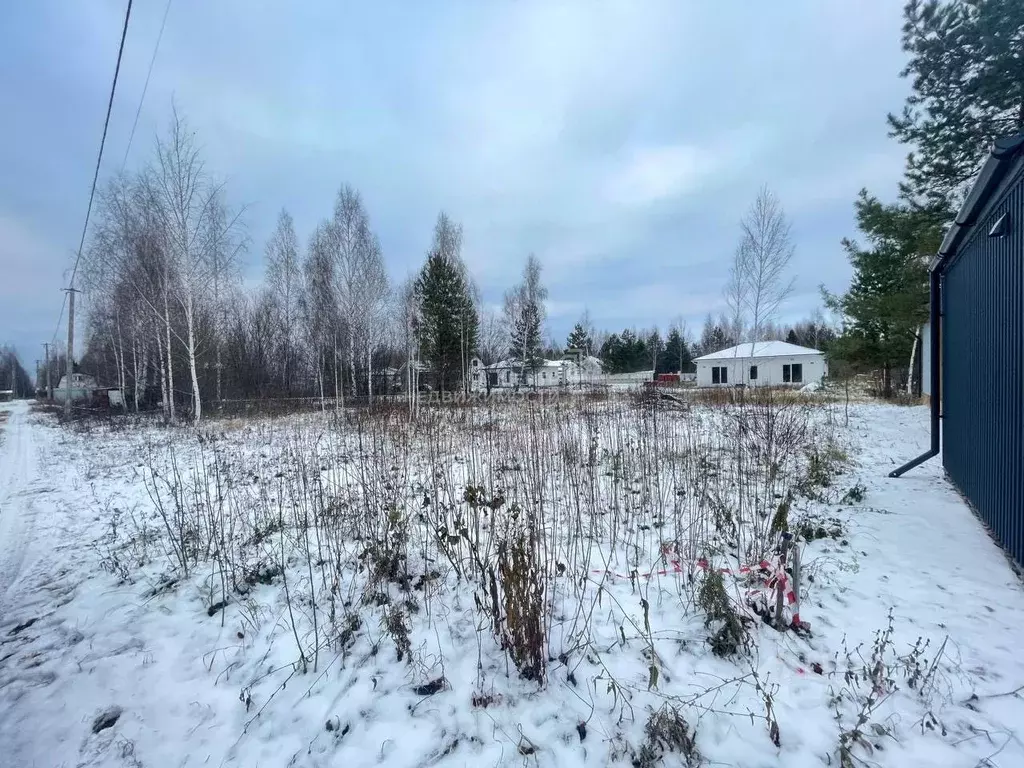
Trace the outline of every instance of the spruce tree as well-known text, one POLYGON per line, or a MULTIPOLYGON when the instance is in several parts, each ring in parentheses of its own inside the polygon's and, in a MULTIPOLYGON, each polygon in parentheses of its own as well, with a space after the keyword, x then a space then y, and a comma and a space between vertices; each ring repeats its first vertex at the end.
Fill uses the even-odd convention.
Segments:
POLYGON ((593 343, 587 331, 582 322, 577 322, 570 333, 565 344, 567 349, 573 349, 582 350, 584 355, 590 355, 592 349, 593 343))
POLYGON ((511 332, 511 358, 522 364, 525 369, 535 372, 543 359, 541 339, 540 317, 536 304, 532 302, 528 302, 520 309, 511 332))
POLYGON ((664 359, 667 372, 677 371, 681 373, 691 373, 692 363, 691 352, 679 329, 673 326, 666 340, 664 359))
POLYGON ((523 281, 505 295, 505 314, 509 329, 510 343, 509 356, 521 365, 524 370, 536 374, 543 361, 543 342, 541 336, 541 328, 545 314, 544 302, 548 292, 540 282, 541 266, 539 260, 532 254, 528 257, 523 273, 523 281))
POLYGON ((430 365, 436 377, 438 389, 442 392, 456 391, 465 386, 466 367, 477 346, 479 327, 479 320, 465 267, 460 258, 461 230, 442 213, 435 231, 434 243, 415 285, 416 298, 420 308, 419 342, 422 356, 430 365))
POLYGON ((602 345, 600 352, 600 357, 602 361, 605 372, 611 374, 622 373, 625 367, 624 363, 623 344, 618 334, 612 332, 602 345))

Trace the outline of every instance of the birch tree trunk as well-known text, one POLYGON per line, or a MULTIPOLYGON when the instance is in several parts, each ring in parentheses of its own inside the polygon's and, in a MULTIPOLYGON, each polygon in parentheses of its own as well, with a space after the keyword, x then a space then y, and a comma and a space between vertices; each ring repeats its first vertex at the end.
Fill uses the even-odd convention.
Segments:
MULTIPOLYGON (((913 377, 916 358, 920 336, 920 332, 915 332, 908 369, 908 374, 906 390, 906 394, 910 397, 913 393, 913 377)), ((925 375, 923 371, 921 375, 925 375)))
POLYGON ((353 326, 351 321, 348 326, 348 355, 350 371, 350 381, 352 389, 351 393, 353 397, 357 397, 356 363, 355 340, 353 326))
POLYGON ((191 295, 186 300, 185 312, 187 331, 187 349, 192 389, 193 409, 193 421, 197 422, 201 419, 202 411, 202 405, 197 372, 195 326, 194 307, 191 295))
POLYGON ((174 385, 172 353, 172 333, 169 309, 169 301, 166 291, 164 294, 164 315, 166 339, 166 398, 168 419, 172 424, 175 420, 174 385))

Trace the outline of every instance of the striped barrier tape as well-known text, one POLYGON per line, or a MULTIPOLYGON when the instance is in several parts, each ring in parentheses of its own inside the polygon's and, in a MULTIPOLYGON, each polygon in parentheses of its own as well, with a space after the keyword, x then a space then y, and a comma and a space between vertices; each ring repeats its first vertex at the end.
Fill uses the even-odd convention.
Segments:
MULTIPOLYGON (((785 600, 792 612, 792 624, 797 627, 804 626, 799 614, 799 599, 792 587, 792 583, 785 569, 785 564, 781 557, 774 568, 768 560, 762 560, 756 566, 742 565, 737 569, 721 568, 715 569, 720 573, 731 575, 744 575, 757 572, 769 574, 763 583, 770 589, 781 589, 785 600)), ((687 573, 679 559, 668 560, 671 569, 661 569, 643 573, 623 574, 608 570, 592 569, 591 573, 626 579, 641 578, 649 579, 653 577, 687 573)), ((698 569, 704 572, 711 570, 712 566, 706 558, 700 558, 694 563, 698 569)), ((755 591, 748 591, 747 595, 760 594, 755 591)))

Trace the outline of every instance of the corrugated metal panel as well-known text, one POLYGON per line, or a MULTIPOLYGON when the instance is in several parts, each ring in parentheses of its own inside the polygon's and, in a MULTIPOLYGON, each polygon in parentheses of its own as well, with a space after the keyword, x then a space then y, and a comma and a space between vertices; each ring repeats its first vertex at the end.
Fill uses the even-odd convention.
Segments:
POLYGON ((949 264, 943 279, 943 325, 942 336, 944 429, 943 438, 943 461, 949 475, 1017 561, 1024 564, 1024 170, 1019 169, 949 264), (1003 236, 989 236, 993 226, 1005 214, 1009 225, 1003 236))

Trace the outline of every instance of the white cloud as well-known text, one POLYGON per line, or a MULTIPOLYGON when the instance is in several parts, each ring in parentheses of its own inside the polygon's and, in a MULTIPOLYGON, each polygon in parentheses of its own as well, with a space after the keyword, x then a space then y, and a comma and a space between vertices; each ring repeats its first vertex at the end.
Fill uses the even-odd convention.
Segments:
POLYGON ((709 152, 692 145, 670 145, 658 147, 642 147, 631 150, 622 166, 611 173, 605 182, 603 193, 607 200, 630 207, 645 206, 670 198, 697 191, 703 181, 715 172, 715 161, 709 152))

